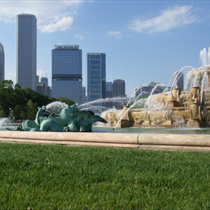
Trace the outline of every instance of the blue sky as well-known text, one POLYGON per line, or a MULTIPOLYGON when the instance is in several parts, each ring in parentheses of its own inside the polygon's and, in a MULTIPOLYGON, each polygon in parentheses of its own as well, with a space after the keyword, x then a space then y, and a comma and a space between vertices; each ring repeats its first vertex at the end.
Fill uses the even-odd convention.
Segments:
POLYGON ((210 43, 210 1, 144 1, 138 0, 132 1, 126 0, 122 1, 100 0, 74 1, 68 0, 52 1, 29 1, 25 0, 21 1, 4 1, 0 0, 0 42, 3 44, 5 52, 5 62, 6 79, 11 79, 16 83, 16 14, 27 13, 36 15, 37 19, 37 72, 39 76, 46 76, 46 71, 51 86, 51 51, 54 45, 59 44, 78 44, 82 50, 83 62, 83 86, 87 85, 87 52, 101 52, 106 53, 106 80, 111 81, 118 79, 123 79, 126 83, 126 95, 131 96, 135 87, 148 83, 150 81, 159 82, 167 85, 173 73, 185 66, 191 66, 196 67, 200 66, 199 57, 200 52, 204 47, 209 49, 210 43))

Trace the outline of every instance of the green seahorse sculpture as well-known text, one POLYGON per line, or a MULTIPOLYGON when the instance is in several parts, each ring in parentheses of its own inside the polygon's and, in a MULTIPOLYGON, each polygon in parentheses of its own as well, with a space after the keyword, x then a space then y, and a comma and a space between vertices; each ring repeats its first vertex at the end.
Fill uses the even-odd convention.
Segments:
POLYGON ((65 132, 88 132, 92 131, 92 123, 95 122, 99 121, 100 122, 106 123, 108 122, 99 116, 93 115, 95 114, 91 111, 80 111, 78 108, 78 104, 74 104, 74 105, 63 108, 60 112, 60 113, 59 117, 52 113, 52 114, 46 117, 46 112, 45 114, 46 106, 42 106, 41 108, 38 108, 38 112, 37 112, 35 121, 31 120, 25 120, 20 126, 16 128, 16 130, 21 131, 44 131, 65 132))

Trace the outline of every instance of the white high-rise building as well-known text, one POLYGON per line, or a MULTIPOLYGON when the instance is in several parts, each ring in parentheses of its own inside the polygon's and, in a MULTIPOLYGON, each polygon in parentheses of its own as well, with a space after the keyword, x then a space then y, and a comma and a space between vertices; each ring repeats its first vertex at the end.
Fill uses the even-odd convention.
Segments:
POLYGON ((55 45, 54 49, 52 49, 52 97, 58 98, 61 97, 66 97, 72 100, 76 103, 81 104, 82 102, 82 50, 78 48, 80 47, 77 45, 55 45))
POLYGON ((16 82, 23 88, 29 87, 30 88, 35 91, 36 91, 36 77, 37 55, 37 21, 35 16, 30 14, 19 14, 16 18, 16 82))
POLYGON ((5 59, 4 48, 2 44, 0 42, 0 82, 5 79, 5 59))

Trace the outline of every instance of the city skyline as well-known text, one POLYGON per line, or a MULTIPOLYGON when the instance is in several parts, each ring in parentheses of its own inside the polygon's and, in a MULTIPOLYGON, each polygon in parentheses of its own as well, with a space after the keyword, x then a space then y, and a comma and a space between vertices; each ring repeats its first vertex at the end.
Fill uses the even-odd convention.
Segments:
POLYGON ((53 45, 60 44, 78 44, 83 51, 83 86, 87 86, 87 65, 86 56, 88 52, 99 52, 106 53, 107 59, 107 81, 113 81, 116 79, 121 79, 126 81, 126 95, 131 96, 135 87, 148 83, 152 81, 170 86, 168 83, 171 78, 173 73, 185 66, 199 67, 199 54, 202 49, 210 46, 208 35, 209 31, 209 19, 208 10, 210 2, 188 1, 183 2, 177 1, 170 2, 166 1, 162 2, 146 1, 125 1, 121 2, 101 1, 61 1, 31 2, 27 1, 21 2, 16 1, 12 2, 2 1, 0 11, 0 26, 1 30, 0 41, 4 47, 5 53, 5 79, 11 79, 16 83, 15 74, 16 53, 15 50, 15 18, 17 14, 24 13, 34 14, 37 18, 37 71, 39 76, 46 75, 46 68, 50 87, 51 85, 51 50, 53 45))

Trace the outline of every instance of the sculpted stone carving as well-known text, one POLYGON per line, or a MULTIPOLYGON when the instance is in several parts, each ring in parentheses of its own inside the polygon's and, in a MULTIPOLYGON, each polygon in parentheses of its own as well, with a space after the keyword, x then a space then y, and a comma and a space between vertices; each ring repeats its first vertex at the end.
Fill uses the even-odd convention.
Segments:
POLYGON ((74 104, 74 105, 63 108, 60 113, 60 116, 55 116, 55 114, 51 113, 50 116, 46 117, 46 113, 43 112, 46 110, 46 107, 44 106, 38 110, 35 121, 30 120, 26 120, 23 122, 21 126, 17 127, 16 130, 27 131, 42 131, 73 132, 87 132, 92 131, 92 123, 95 122, 99 121, 104 123, 108 122, 99 116, 93 115, 95 114, 91 111, 82 111, 78 110, 78 104, 74 104))
POLYGON ((173 99, 178 102, 180 101, 180 94, 181 90, 178 88, 173 88, 172 93, 173 99))
POLYGON ((192 103, 190 106, 190 118, 195 119, 199 117, 199 105, 196 103, 192 103))
POLYGON ((192 87, 190 91, 190 99, 193 99, 193 101, 196 97, 198 102, 199 100, 200 102, 200 92, 199 87, 192 87))

